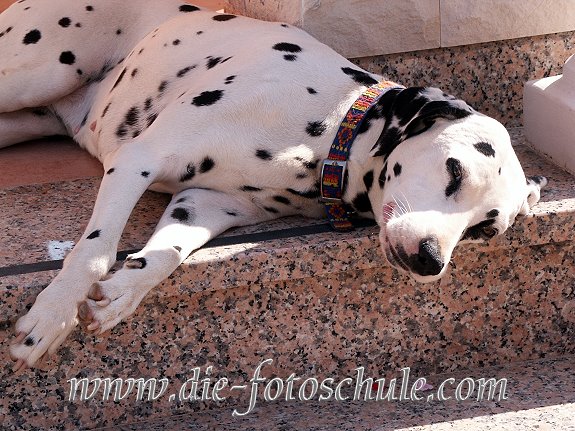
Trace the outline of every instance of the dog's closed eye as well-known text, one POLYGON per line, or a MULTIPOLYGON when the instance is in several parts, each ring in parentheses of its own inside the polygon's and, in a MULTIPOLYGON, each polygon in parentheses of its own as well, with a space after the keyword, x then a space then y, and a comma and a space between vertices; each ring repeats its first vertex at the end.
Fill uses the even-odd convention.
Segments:
POLYGON ((448 173, 450 177, 450 181, 445 190, 445 194, 447 198, 454 194, 460 189, 463 177, 463 169, 460 161, 454 158, 448 158, 446 162, 446 166, 448 173))
POLYGON ((487 240, 492 238, 498 234, 499 230, 494 226, 495 220, 493 219, 488 219, 468 228, 462 236, 461 240, 478 240, 483 239, 487 240))

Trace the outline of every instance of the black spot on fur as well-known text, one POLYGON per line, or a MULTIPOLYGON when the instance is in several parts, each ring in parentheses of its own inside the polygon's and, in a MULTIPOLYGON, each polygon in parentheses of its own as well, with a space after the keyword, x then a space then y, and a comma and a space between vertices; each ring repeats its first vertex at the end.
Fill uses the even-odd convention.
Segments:
POLYGON ((378 178, 378 182, 381 189, 383 189, 385 185, 386 181, 386 175, 387 167, 387 163, 386 163, 383 168, 378 178))
POLYGON ((231 84, 236 77, 236 75, 232 75, 227 77, 226 76, 225 83, 226 84, 231 84))
POLYGON ((86 11, 92 11, 94 10, 93 6, 86 6, 86 11))
POLYGON ((133 69, 131 73, 131 77, 133 78, 137 75, 138 71, 138 69, 136 68, 134 69, 133 69))
POLYGON ((273 196, 273 200, 280 203, 287 205, 291 205, 291 201, 287 198, 283 196, 277 195, 275 196, 273 196))
POLYGON ((159 114, 155 113, 150 115, 147 117, 147 127, 149 127, 154 123, 158 116, 158 115, 159 114))
POLYGON ((196 34, 199 35, 203 34, 203 31, 197 31, 196 34))
POLYGON ((363 181, 366 188, 368 192, 370 191, 373 185, 374 177, 374 171, 372 170, 368 171, 363 177, 363 181))
POLYGON ((145 111, 149 111, 151 108, 153 104, 153 99, 150 97, 145 100, 144 107, 145 111))
POLYGON ((290 27, 286 24, 281 24, 281 27, 287 28, 290 27))
POLYGON ((112 88, 113 91, 119 84, 122 80, 126 72, 126 68, 124 68, 118 77, 112 88))
POLYGON ((493 209, 486 214, 486 218, 494 218, 498 216, 499 215, 499 211, 497 209, 493 209))
POLYGON ((314 160, 316 161, 308 161, 304 162, 304 167, 307 169, 314 170, 316 169, 319 162, 319 160, 314 160))
POLYGON ((165 81, 165 80, 161 82, 158 88, 158 91, 161 93, 163 93, 166 89, 168 85, 168 81, 165 81))
POLYGON ((115 168, 110 168, 106 173, 107 175, 108 173, 108 175, 113 173, 115 170, 115 168))
POLYGON ((23 40, 23 44, 27 45, 31 44, 35 44, 42 38, 40 30, 35 29, 33 30, 32 30, 26 34, 23 40))
POLYGON ((545 181, 545 177, 538 175, 534 176, 531 176, 527 177, 528 183, 529 185, 529 181, 533 182, 539 185, 543 183, 545 181))
POLYGON ((309 94, 316 94, 317 92, 314 88, 308 87, 307 86, 307 90, 309 94))
POLYGON ((501 166, 498 171, 498 174, 501 175, 501 166))
POLYGON ((45 108, 36 108, 31 111, 33 115, 40 117, 46 116, 48 113, 47 109, 45 108))
POLYGON ((84 127, 87 121, 89 115, 89 111, 88 113, 86 113, 81 122, 80 127, 84 127))
POLYGON ((265 150, 260 149, 256 151, 256 157, 257 157, 263 160, 270 160, 272 159, 272 155, 266 150, 265 150))
POLYGON ((358 129, 358 134, 362 134, 366 132, 370 129, 371 125, 371 119, 373 119, 369 116, 369 112, 368 112, 361 123, 358 129))
POLYGON ((246 186, 242 186, 240 190, 248 192, 255 192, 263 190, 261 188, 245 185, 246 186))
MULTIPOLYGON (((133 262, 137 262, 141 265, 138 268, 139 269, 143 269, 147 266, 147 262, 145 258, 132 258, 130 257, 126 259, 126 261, 133 262)), ((128 268, 135 269, 137 268, 135 267, 136 266, 131 266, 128 268)))
POLYGON ((29 336, 25 339, 24 344, 24 345, 30 347, 34 345, 35 343, 34 338, 31 336, 29 336))
POLYGON ((307 191, 301 191, 295 190, 290 188, 286 189, 286 191, 295 195, 298 196, 308 199, 315 199, 320 197, 320 194, 319 187, 314 188, 316 189, 305 190, 307 191))
POLYGON ((176 39, 171 43, 175 46, 179 45, 181 42, 181 40, 180 39, 176 39))
POLYGON ((142 171, 141 174, 141 176, 145 178, 149 177, 150 173, 151 172, 146 171, 142 171))
POLYGON ((104 109, 101 115, 101 118, 103 118, 107 113, 111 105, 111 103, 108 103, 106 107, 104 109))
POLYGON ((114 68, 109 63, 105 63, 98 72, 91 74, 86 80, 86 84, 103 81, 106 78, 107 74, 114 68))
POLYGON ((293 61, 297 60, 297 56, 292 54, 287 54, 282 57, 287 61, 293 61))
POLYGON ((306 131, 310 136, 315 137, 321 136, 325 131, 327 126, 326 127, 325 123, 319 122, 315 121, 317 122, 309 122, 306 128, 306 131))
POLYGON ((230 216, 235 217, 237 217, 238 214, 237 213, 233 211, 225 210, 225 213, 230 216))
POLYGON ((83 75, 83 71, 81 69, 77 69, 77 71, 76 71, 79 76, 83 75))
POLYGON ((120 138, 121 138, 125 137, 128 131, 123 123, 122 122, 116 131, 116 135, 120 138))
POLYGON ((75 27, 80 28, 82 27, 82 24, 81 23, 77 23, 76 22, 75 27))
POLYGON ((122 34, 122 30, 121 29, 117 29, 116 31, 116 35, 121 35, 122 34))
POLYGON ((402 166, 398 163, 396 163, 393 168, 395 178, 396 177, 397 177, 401 174, 402 170, 402 166))
POLYGON ((178 246, 173 246, 173 247, 176 251, 181 252, 182 248, 178 246))
POLYGON ((201 9, 197 7, 192 5, 186 4, 185 5, 181 5, 179 8, 179 11, 184 12, 191 12, 200 10, 201 9))
POLYGON ((207 69, 210 69, 216 66, 222 59, 222 57, 210 57, 212 56, 208 57, 208 60, 206 64, 207 69))
POLYGON ((191 164, 188 164, 186 168, 186 172, 182 175, 180 177, 180 182, 185 182, 191 180, 195 175, 195 166, 191 164))
POLYGON ((87 236, 87 239, 94 239, 99 237, 101 233, 101 230, 95 230, 87 236))
POLYGON ((271 207, 264 207, 264 211, 265 210, 270 213, 274 214, 278 214, 279 212, 280 211, 275 208, 271 207))
POLYGON ((376 80, 363 71, 350 68, 351 67, 342 67, 341 69, 344 73, 352 78, 356 82, 362 85, 366 86, 370 86, 376 84, 378 80, 376 80))
POLYGON ((273 49, 279 51, 293 53, 298 53, 302 51, 301 47, 295 44, 284 42, 280 43, 278 43, 273 46, 273 49))
POLYGON ((221 14, 214 16, 212 19, 215 21, 222 22, 230 20, 237 17, 235 15, 227 14, 221 14))
POLYGON ((194 64, 193 66, 189 66, 182 69, 178 71, 177 76, 179 78, 184 77, 189 71, 193 70, 196 66, 194 64))
POLYGON ((173 218, 179 221, 184 223, 189 221, 190 219, 190 214, 188 210, 184 208, 178 207, 172 211, 171 216, 173 218))
POLYGON ((141 48, 138 52, 138 55, 141 55, 143 53, 144 49, 145 48, 141 48))
POLYGON ((134 107, 130 108, 125 117, 125 124, 132 127, 136 125, 137 125, 139 118, 139 114, 140 112, 138 108, 134 106, 134 107))
POLYGON ((181 203, 187 200, 185 199, 187 198, 181 197, 183 198, 179 198, 176 202, 177 203, 181 203))
POLYGON ((199 171, 201 172, 199 173, 205 173, 209 171, 215 166, 215 162, 209 157, 205 157, 201 163, 199 171))
POLYGON ((223 90, 216 90, 212 91, 205 91, 193 98, 192 105, 197 106, 207 106, 212 105, 221 99, 223 95, 223 90))
POLYGON ((66 28, 70 26, 71 24, 71 19, 67 17, 62 17, 58 22, 58 24, 62 27, 66 28))
POLYGON ((355 209, 359 212, 373 212, 371 204, 367 193, 360 193, 353 199, 352 204, 355 209))
POLYGON ((488 157, 495 157, 495 151, 492 146, 488 143, 484 142, 481 142, 474 144, 475 149, 484 155, 488 157))

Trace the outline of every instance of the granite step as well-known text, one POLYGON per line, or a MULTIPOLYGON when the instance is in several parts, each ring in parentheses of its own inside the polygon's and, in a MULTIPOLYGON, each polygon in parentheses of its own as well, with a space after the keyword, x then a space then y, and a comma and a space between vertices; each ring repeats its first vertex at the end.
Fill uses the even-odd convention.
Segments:
MULTIPOLYGON (((385 377, 405 367, 422 376, 472 367, 492 366, 545 358, 558 358, 575 353, 575 245, 572 240, 575 226, 575 178, 541 158, 527 147, 521 129, 513 129, 511 138, 528 175, 545 174, 551 182, 530 215, 519 218, 510 231, 486 245, 464 245, 456 251, 450 271, 440 282, 421 285, 382 264, 375 226, 368 225, 346 234, 327 232, 324 222, 294 217, 226 232, 224 239, 196 252, 173 275, 147 296, 133 317, 99 338, 77 331, 63 344, 57 356, 18 376, 11 375, 7 348, 16 319, 55 275, 59 265, 56 248, 79 237, 89 216, 100 179, 90 175, 53 182, 3 187, 0 191, 0 317, 1 344, 0 417, 5 429, 71 429, 108 426, 214 408, 208 401, 182 406, 165 398, 149 403, 126 400, 118 403, 98 399, 87 402, 67 401, 71 378, 166 378, 175 383, 185 383, 195 367, 212 367, 213 378, 226 377, 234 384, 244 384, 262 359, 274 359, 265 369, 265 376, 344 377, 360 366, 370 375, 385 377)), ((140 248, 151 233, 169 197, 149 191, 134 210, 119 247, 122 252, 140 248)))

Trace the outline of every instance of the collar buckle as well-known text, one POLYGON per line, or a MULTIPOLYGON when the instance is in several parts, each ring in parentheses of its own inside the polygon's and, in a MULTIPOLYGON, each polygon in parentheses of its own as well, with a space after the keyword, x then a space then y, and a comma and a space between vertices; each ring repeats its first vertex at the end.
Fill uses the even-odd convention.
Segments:
POLYGON ((347 161, 343 160, 336 160, 327 158, 323 160, 321 170, 320 193, 319 201, 323 203, 341 204, 343 196, 343 186, 346 174, 347 174, 347 161))

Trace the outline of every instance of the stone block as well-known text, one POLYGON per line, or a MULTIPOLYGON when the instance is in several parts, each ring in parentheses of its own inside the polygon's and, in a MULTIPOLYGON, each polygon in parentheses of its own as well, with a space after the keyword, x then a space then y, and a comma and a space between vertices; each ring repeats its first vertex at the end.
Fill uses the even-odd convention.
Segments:
POLYGON ((229 0, 228 11, 270 21, 283 21, 302 28, 346 57, 351 58, 435 48, 440 46, 439 0, 376 0, 372 1, 358 0, 341 1, 333 0, 310 0, 300 1, 290 0, 279 2, 262 2, 258 0, 229 0))
POLYGON ((575 174, 575 54, 566 61, 563 75, 554 76, 527 82, 524 89, 524 125, 525 135, 533 147, 553 160, 556 164, 575 174))
POLYGON ((441 46, 453 46, 524 37, 552 33, 570 31, 575 29, 575 3, 571 0, 473 0, 441 0, 441 46))

